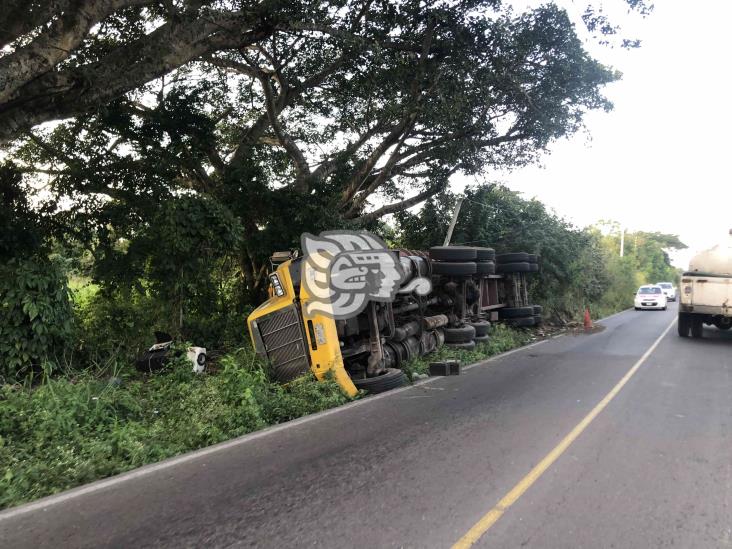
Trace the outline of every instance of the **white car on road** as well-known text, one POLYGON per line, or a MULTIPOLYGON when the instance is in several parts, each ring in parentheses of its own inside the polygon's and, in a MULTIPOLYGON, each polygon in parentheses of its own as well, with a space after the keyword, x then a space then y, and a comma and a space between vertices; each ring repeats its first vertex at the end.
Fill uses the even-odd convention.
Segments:
POLYGON ((676 289, 671 282, 659 282, 655 284, 660 286, 663 292, 666 296, 668 301, 676 302, 676 289))
POLYGON ((634 304, 635 310, 648 309, 653 309, 666 310, 667 306, 667 298, 660 285, 644 285, 639 288, 635 296, 634 304))

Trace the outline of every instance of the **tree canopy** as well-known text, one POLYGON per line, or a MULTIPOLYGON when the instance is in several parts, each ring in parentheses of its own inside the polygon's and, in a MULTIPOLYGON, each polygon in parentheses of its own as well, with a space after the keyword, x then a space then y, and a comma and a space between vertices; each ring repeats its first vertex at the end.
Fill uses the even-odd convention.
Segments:
MULTIPOLYGON (((438 11, 477 15, 502 9, 500 0, 475 0, 455 2, 408 2, 330 0, 326 1, 242 0, 6 0, 0 13, 0 143, 6 142, 39 123, 95 111, 99 107, 153 81, 216 53, 250 52, 277 36, 283 48, 292 48, 287 55, 318 53, 307 34, 327 36, 334 40, 349 40, 381 49, 393 48, 407 52, 420 53, 420 19, 439 19, 438 11), (302 42, 295 44, 284 39, 299 36, 302 42)), ((589 4, 582 19, 587 28, 602 35, 611 35, 617 32, 600 8, 589 4)), ((643 0, 624 0, 629 9, 644 13, 649 9, 643 0)))
POLYGON ((577 131, 587 110, 611 108, 601 89, 619 75, 589 56, 566 12, 552 3, 518 13, 496 0, 365 2, 262 3, 192 2, 160 4, 135 0, 65 3, 36 1, 27 15, 28 21, 0 24, 10 51, 0 57, 5 69, 0 84, 0 124, 7 140, 20 134, 8 150, 19 171, 43 177, 45 196, 59 206, 53 216, 55 230, 89 242, 101 258, 121 239, 133 240, 146 233, 161 204, 188 194, 211 199, 232 213, 243 229, 232 251, 250 288, 258 285, 270 250, 296 244, 299 233, 346 225, 373 226, 382 216, 409 208, 444 190, 453 173, 473 174, 499 167, 514 167, 533 161, 552 141, 577 131), (30 16, 47 17, 50 9, 63 9, 64 16, 40 25, 30 16), (37 122, 76 115, 54 126, 29 129, 37 122), (40 53, 63 39, 66 47, 52 56, 40 53))

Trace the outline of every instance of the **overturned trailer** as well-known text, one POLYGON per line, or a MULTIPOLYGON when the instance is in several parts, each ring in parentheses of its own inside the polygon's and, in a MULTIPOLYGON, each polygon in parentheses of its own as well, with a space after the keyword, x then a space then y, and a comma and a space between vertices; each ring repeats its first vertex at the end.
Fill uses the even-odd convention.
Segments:
POLYGON ((478 343, 489 341, 490 322, 502 319, 516 326, 532 326, 540 321, 541 308, 531 304, 528 292, 528 276, 539 271, 538 257, 524 253, 496 255, 490 247, 442 246, 424 252, 402 249, 357 251, 339 268, 339 249, 328 250, 326 266, 295 253, 279 253, 272 256, 273 271, 269 276, 271 297, 252 312, 248 319, 250 334, 257 353, 268 361, 277 380, 286 382, 311 370, 319 380, 330 374, 347 394, 355 396, 360 388, 374 394, 399 386, 405 381, 401 366, 413 358, 430 354, 444 345, 470 350, 478 343), (374 281, 382 286, 361 303, 357 293, 348 293, 363 288, 374 281), (390 292, 382 291, 396 280, 396 287, 390 292), (391 271, 398 272, 399 276, 389 277, 391 271))

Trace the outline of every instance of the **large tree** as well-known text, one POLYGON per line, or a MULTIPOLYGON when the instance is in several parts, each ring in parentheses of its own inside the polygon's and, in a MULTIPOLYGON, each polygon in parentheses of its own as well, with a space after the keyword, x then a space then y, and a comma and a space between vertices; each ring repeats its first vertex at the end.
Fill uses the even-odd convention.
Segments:
MULTIPOLYGON (((63 60, 36 64, 38 72, 24 83, 9 70, 0 87, 10 100, 0 104, 0 120, 10 136, 24 132, 10 151, 21 170, 48 178, 44 188, 60 206, 52 225, 91 243, 100 265, 113 265, 119 274, 122 260, 135 261, 135 245, 119 249, 120 238, 134 243, 159 216, 160 202, 180 200, 181 195, 199 195, 223 205, 240 221, 243 237, 233 251, 248 289, 257 288, 272 248, 296 246, 299 233, 346 225, 373 226, 384 215, 405 210, 445 189, 453 172, 472 173, 531 162, 554 140, 577 131, 587 110, 610 108, 600 89, 618 76, 589 56, 565 10, 551 4, 517 14, 496 0, 372 2, 248 3, 198 2, 126 5, 120 0, 97 13, 97 21, 68 44, 63 60), (27 129, 37 121, 88 112, 50 128, 27 129), (68 78, 77 84, 47 88, 44 81, 61 82, 68 78), (189 34, 201 27, 205 39, 189 34), (226 15, 226 25, 212 14, 226 15)), ((18 39, 0 62, 17 69, 24 50, 34 60, 53 24, 48 23, 27 40, 18 39)), ((98 11, 104 2, 91 2, 98 11)))
MULTIPOLYGON (((365 0, 81 0, 5 0, 0 15, 0 144, 5 143, 37 124, 94 111, 108 102, 191 63, 217 52, 249 51, 276 34, 316 28, 334 37, 352 35, 360 40, 373 41, 381 37, 379 47, 387 47, 392 38, 395 47, 405 47, 399 16, 450 9, 474 14, 497 8, 501 0, 450 3, 446 2, 412 3, 365 0), (385 28, 395 31, 384 35, 379 32, 385 28)), ((604 36, 617 33, 604 14, 590 3, 581 20, 591 32, 604 36)), ((617 0, 644 14, 648 9, 643 0, 617 0)))

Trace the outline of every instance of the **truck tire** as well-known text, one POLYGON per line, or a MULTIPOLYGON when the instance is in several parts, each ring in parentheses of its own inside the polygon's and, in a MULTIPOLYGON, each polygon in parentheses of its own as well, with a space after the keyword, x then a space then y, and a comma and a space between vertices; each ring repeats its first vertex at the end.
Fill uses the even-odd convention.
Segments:
POLYGON ((387 368, 384 373, 376 377, 360 379, 351 379, 358 390, 366 390, 369 394, 378 394, 401 386, 405 384, 406 378, 402 370, 391 368, 387 368))
POLYGON ((519 252, 517 253, 508 253, 496 255, 496 262, 500 264, 504 263, 529 262, 529 254, 525 252, 519 252))
POLYGON ((691 317, 691 336, 694 338, 703 338, 703 322, 701 318, 691 317))
POLYGON ((534 320, 534 325, 536 326, 540 326, 542 323, 542 316, 540 315, 535 315, 533 316, 534 320))
POLYGON ((533 315, 528 317, 508 319, 506 321, 507 324, 514 327, 530 327, 535 326, 535 319, 533 315))
POLYGON ((534 314, 534 310, 533 306, 528 306, 526 307, 520 307, 502 308, 498 310, 499 314, 499 318, 506 319, 510 319, 528 317, 532 317, 534 314))
POLYGON ((533 263, 538 263, 538 255, 536 254, 528 254, 528 262, 533 263))
POLYGON ((476 274, 477 267, 475 262, 432 262, 432 273, 437 274, 451 276, 466 276, 476 274))
POLYGON ((486 320, 479 320, 472 322, 467 323, 474 328, 475 332, 475 338, 481 337, 487 335, 490 328, 490 322, 486 320))
POLYGON ((539 272, 540 270, 539 265, 536 263, 529 263, 529 271, 532 272, 539 272))
POLYGON ((492 261, 477 261, 476 266, 477 274, 486 275, 495 274, 496 270, 496 264, 492 261))
POLYGON ((729 330, 732 326, 732 322, 724 322, 718 320, 714 322, 714 326, 715 326, 720 330, 729 330))
POLYGON ((468 342, 452 343, 446 343, 445 346, 449 348, 460 350, 470 351, 475 349, 476 344, 474 340, 468 342))
POLYGON ((470 325, 466 325, 461 327, 447 327, 443 329, 445 336, 445 343, 462 343, 472 341, 476 335, 476 331, 474 327, 470 325))
POLYGON ((527 262, 513 262, 509 263, 499 263, 496 268, 496 272, 501 273, 530 272, 531 272, 531 264, 527 262))
POLYGON ((489 343, 490 339, 490 335, 485 335, 481 336, 477 336, 474 340, 476 344, 485 344, 489 343))
POLYGON ((496 254, 494 249, 490 248, 482 247, 476 247, 476 261, 495 261, 496 254))
MULTIPOLYGON (((677 325, 678 335, 681 337, 689 337, 689 334, 691 326, 689 315, 685 313, 679 313, 678 316, 677 325)), ((636 307, 636 311, 640 309, 636 307)))
POLYGON ((532 306, 533 310, 533 314, 536 315, 541 315, 543 311, 543 307, 540 305, 534 305, 532 306))
POLYGON ((465 261, 474 261, 477 257, 477 247, 459 246, 437 246, 430 248, 429 253, 430 259, 442 261, 456 261, 460 262, 465 261))

